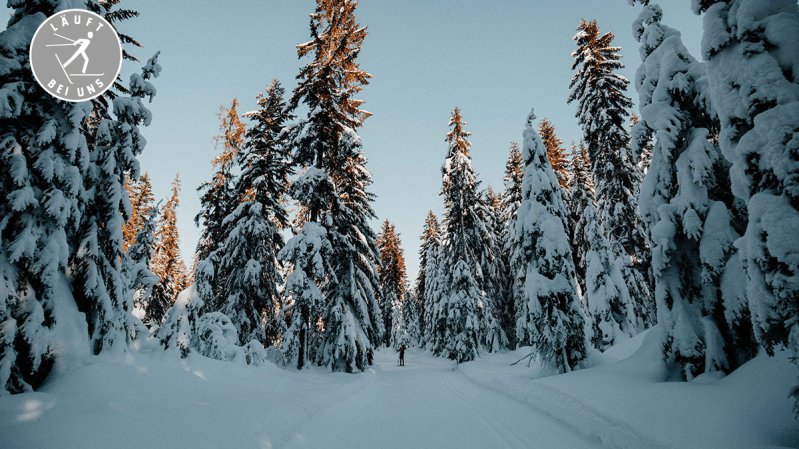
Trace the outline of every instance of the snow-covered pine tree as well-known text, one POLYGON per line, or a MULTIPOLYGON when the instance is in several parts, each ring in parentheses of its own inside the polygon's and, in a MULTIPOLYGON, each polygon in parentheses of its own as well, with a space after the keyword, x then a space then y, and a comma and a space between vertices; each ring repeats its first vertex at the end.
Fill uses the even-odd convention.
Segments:
POLYGON ((704 14, 703 56, 707 63, 712 104, 719 117, 721 126, 719 141, 724 156, 732 162, 731 175, 733 193, 748 203, 748 225, 738 246, 747 277, 747 289, 756 337, 769 354, 775 347, 788 346, 799 359, 799 241, 795 237, 795 230, 799 228, 799 161, 796 156, 799 146, 799 6, 791 0, 760 2, 733 0, 697 0, 693 2, 695 12, 704 14))
POLYGON ((180 178, 177 174, 172 184, 171 196, 162 209, 156 233, 156 244, 151 263, 151 270, 159 278, 159 282, 153 287, 145 317, 145 322, 160 323, 169 307, 174 303, 178 295, 189 283, 186 272, 186 268, 179 249, 179 235, 177 224, 176 212, 180 199, 180 178))
POLYGON ((569 217, 569 239, 573 257, 577 282, 581 292, 585 294, 586 288, 585 278, 586 274, 586 255, 589 250, 589 241, 585 232, 586 223, 583 210, 592 205, 595 209, 595 194, 593 182, 591 178, 590 164, 585 146, 581 141, 579 146, 572 142, 569 162, 570 180, 569 189, 571 193, 567 206, 569 217))
POLYGON ((433 290, 431 284, 433 279, 427 275, 433 269, 436 264, 435 260, 440 244, 440 237, 438 220, 434 213, 430 210, 427 215, 423 229, 422 235, 420 237, 421 243, 419 251, 419 271, 414 289, 414 293, 417 304, 417 308, 419 316, 419 335, 426 344, 427 320, 428 305, 431 304, 429 298, 433 290))
POLYGON ((311 40, 298 46, 298 57, 310 55, 312 59, 300 72, 298 85, 291 100, 292 108, 304 103, 309 112, 307 117, 289 130, 294 151, 294 162, 302 171, 291 187, 291 196, 298 202, 301 227, 280 253, 281 259, 292 265, 286 286, 289 302, 290 325, 283 342, 284 360, 302 369, 307 360, 335 370, 351 372, 366 369, 366 352, 382 341, 384 329, 377 297, 379 289, 377 266, 379 257, 375 243, 375 235, 367 221, 375 216, 370 205, 373 195, 367 190, 371 182, 357 129, 370 114, 360 108, 363 102, 355 97, 372 76, 360 68, 357 58, 367 31, 356 22, 357 0, 317 0, 316 10, 311 16, 311 40))
MULTIPOLYGON (((212 166, 215 170, 211 180, 205 182, 197 189, 200 194, 201 208, 199 213, 195 216, 195 224, 203 227, 196 251, 196 256, 199 262, 205 259, 224 242, 227 231, 223 223, 226 217, 239 205, 240 201, 236 188, 235 169, 237 157, 243 145, 246 128, 241 121, 237 110, 238 106, 238 99, 234 98, 229 108, 221 107, 218 115, 220 122, 220 133, 216 138, 216 142, 222 146, 221 152, 212 160, 212 166)), ((207 305, 218 298, 203 298, 207 305)), ((222 284, 216 286, 221 288, 222 284)))
POLYGON ((514 286, 517 315, 517 337, 520 345, 534 345, 537 357, 545 364, 556 368, 561 372, 570 371, 581 366, 586 358, 584 320, 576 284, 572 257, 565 225, 567 214, 556 175, 549 162, 546 149, 534 127, 535 114, 532 110, 528 117, 523 135, 523 159, 524 163, 522 197, 511 238, 512 244, 511 264, 516 275, 514 286))
MULTIPOLYGON (((131 298, 133 306, 133 314, 144 322, 149 305, 153 288, 160 280, 151 270, 151 263, 155 246, 155 236, 158 213, 157 206, 153 206, 153 210, 143 223, 141 229, 137 234, 135 240, 128 249, 123 259, 123 270, 127 285, 127 295, 131 298)), ((153 323, 145 322, 148 327, 152 327, 160 323, 153 323)))
MULTIPOLYGON (((80 131, 91 114, 91 104, 60 102, 38 86, 29 68, 29 48, 34 32, 45 19, 65 6, 56 0, 32 2, 18 0, 7 2, 12 11, 5 30, 0 33, 0 106, 0 139, 3 143, 0 153, 0 279, 0 302, 0 387, 14 393, 36 388, 44 381, 54 362, 52 333, 60 323, 69 322, 67 302, 73 301, 63 287, 66 281, 65 271, 73 254, 86 193, 81 180, 90 160, 86 136, 80 131)), ((88 1, 87 5, 97 7, 96 2, 88 1)))
MULTIPOLYGON (((649 170, 641 190, 641 211, 651 230, 658 320, 664 331, 664 351, 667 362, 679 364, 687 380, 707 371, 727 371, 735 367, 736 360, 729 360, 733 346, 724 316, 723 296, 728 295, 737 301, 739 292, 722 292, 721 280, 731 258, 737 259, 733 242, 739 235, 733 227, 731 209, 733 201, 727 176, 728 166, 713 141, 717 125, 712 115, 706 90, 707 83, 705 66, 694 59, 682 43, 679 32, 660 23, 663 11, 656 5, 646 5, 633 26, 635 37, 641 44, 642 64, 636 75, 643 124, 656 134, 649 170)), ((740 342, 745 349, 752 343, 740 342)))
POLYGON ((402 321, 401 332, 391 338, 396 347, 397 343, 403 344, 410 346, 422 347, 422 337, 419 328, 419 323, 421 322, 419 304, 409 287, 406 292, 405 297, 402 303, 402 321))
POLYGON ((603 351, 624 339, 634 336, 637 332, 636 318, 632 300, 623 276, 623 268, 611 258, 612 252, 610 243, 599 224, 595 202, 592 196, 583 209, 577 225, 582 233, 582 245, 587 251, 583 254, 585 290, 583 292, 583 300, 589 327, 591 331, 588 337, 594 348, 603 351))
POLYGON ((242 172, 236 186, 238 191, 235 196, 242 199, 241 204, 223 220, 227 236, 210 257, 199 263, 201 273, 213 268, 216 272, 211 283, 218 282, 219 301, 205 304, 204 312, 221 312, 227 316, 236 328, 241 344, 256 340, 267 346, 279 343, 284 329, 280 313, 280 296, 278 286, 282 284, 281 264, 277 259, 277 254, 285 243, 281 233, 290 223, 284 206, 289 183, 288 178, 292 172, 290 152, 281 130, 292 117, 284 101, 284 89, 275 79, 264 94, 257 97, 258 110, 246 115, 253 123, 245 133, 243 145, 238 155, 242 172), (215 267, 206 266, 213 259, 215 267))
POLYGON ((131 209, 129 217, 123 226, 123 250, 128 252, 128 248, 135 243, 139 232, 143 229, 145 223, 150 220, 153 216, 155 208, 151 181, 149 175, 145 172, 137 181, 131 180, 129 175, 126 179, 125 188, 130 201, 131 209))
POLYGON ((390 330, 384 338, 384 345, 391 346, 397 342, 393 339, 404 326, 402 319, 403 302, 406 298, 406 292, 408 283, 404 257, 400 239, 393 224, 387 218, 383 223, 376 241, 380 257, 380 285, 381 289, 380 304, 385 329, 390 330), (401 321, 394 321, 397 317, 401 321))
POLYGON ((505 317, 503 327, 509 340, 509 345, 512 349, 517 346, 516 335, 516 315, 513 283, 516 276, 510 258, 512 250, 511 245, 511 237, 516 219, 519 205, 521 201, 523 170, 521 151, 517 142, 511 142, 503 178, 504 188, 502 195, 502 220, 505 227, 501 241, 503 246, 503 257, 506 261, 508 271, 506 277, 506 290, 510 293, 505 306, 510 314, 505 317))
POLYGON ((351 372, 358 370, 363 371, 366 367, 365 353, 371 345, 378 345, 386 330, 380 324, 381 310, 378 302, 380 283, 378 270, 379 254, 376 244, 376 235, 369 224, 369 220, 376 218, 371 204, 375 196, 367 191, 372 182, 357 134, 348 132, 343 137, 344 143, 343 148, 349 147, 350 154, 344 159, 344 166, 338 182, 338 203, 332 214, 335 231, 333 243, 335 275, 339 282, 331 293, 324 322, 327 327, 326 338, 317 359, 317 364, 330 366, 332 370, 351 372))
POLYGON ((486 306, 491 308, 493 316, 497 319, 507 341, 501 345, 505 347, 515 347, 515 317, 514 302, 512 290, 513 277, 510 271, 510 259, 506 247, 509 226, 505 221, 505 211, 503 199, 503 194, 496 194, 492 188, 488 187, 485 193, 485 200, 488 212, 486 224, 493 240, 486 241, 492 258, 483 261, 483 277, 488 279, 483 288, 489 298, 486 302, 486 306))
POLYGON ((229 109, 221 105, 218 114, 220 124, 219 133, 215 139, 217 145, 221 145, 222 151, 211 161, 215 171, 210 180, 205 182, 197 189, 201 194, 200 198, 201 206, 200 212, 195 216, 195 223, 203 228, 196 248, 194 260, 198 268, 193 274, 197 292, 200 296, 206 311, 219 311, 226 307, 227 293, 228 273, 221 270, 220 261, 225 255, 223 245, 229 234, 225 219, 236 210, 241 201, 236 184, 237 180, 234 172, 238 156, 242 149, 246 127, 240 120, 238 112, 238 100, 234 98, 229 109))
POLYGON ((609 242, 599 224, 597 216, 595 194, 590 174, 590 163, 585 146, 581 143, 579 148, 573 144, 570 164, 571 180, 570 184, 571 194, 567 208, 571 223, 569 236, 577 282, 582 293, 583 305, 588 322, 586 327, 589 331, 588 339, 596 349, 603 351, 617 342, 619 337, 630 337, 636 333, 636 319, 629 294, 619 266, 613 264, 609 242))
MULTIPOLYGON (((92 154, 93 163, 84 181, 89 196, 86 211, 97 210, 94 219, 85 211, 81 228, 85 231, 74 263, 75 269, 74 289, 84 293, 74 293, 79 305, 85 300, 91 311, 86 310, 90 332, 94 328, 93 338, 96 352, 118 340, 135 338, 136 324, 133 318, 134 298, 131 286, 145 289, 153 283, 154 274, 148 271, 150 250, 142 249, 137 257, 146 266, 136 272, 129 272, 125 265, 129 255, 124 252, 124 232, 125 218, 132 218, 132 209, 125 187, 125 179, 139 177, 139 164, 136 158, 144 149, 146 141, 139 133, 139 126, 149 126, 153 116, 142 100, 146 98, 151 102, 157 91, 150 81, 162 71, 157 52, 143 67, 140 74, 131 75, 126 95, 115 97, 112 102, 113 119, 104 119, 97 125, 92 154), (109 301, 120 328, 116 332, 106 323, 109 301)), ((141 193, 137 199, 137 219, 144 219, 139 234, 146 232, 147 222, 153 220, 154 208, 149 204, 148 179, 143 177, 147 184, 143 183, 141 193)))
POLYGON ((563 141, 557 136, 553 123, 545 118, 540 121, 539 131, 542 141, 546 148, 549 161, 558 178, 558 181, 564 193, 567 193, 570 183, 569 162, 566 149, 563 146, 563 141))
POLYGON ((506 338, 492 312, 491 307, 486 307, 486 297, 483 290, 485 280, 482 273, 483 261, 490 258, 490 245, 485 244, 491 237, 486 223, 488 212, 479 189, 479 182, 471 165, 469 134, 465 129, 459 109, 455 107, 450 122, 450 129, 446 138, 450 147, 442 170, 443 184, 441 193, 444 197, 445 213, 443 224, 444 238, 439 255, 438 279, 439 289, 435 299, 437 303, 433 307, 437 309, 429 343, 435 355, 442 355, 459 362, 474 360, 482 346, 490 350, 506 345, 506 338))
POLYGON ((629 82, 616 72, 622 68, 620 48, 613 46, 613 33, 600 34, 597 22, 582 20, 574 37, 578 47, 572 54, 575 59, 572 67, 576 72, 570 83, 569 103, 577 102, 577 119, 582 126, 590 160, 596 193, 599 223, 610 242, 616 264, 623 265, 623 275, 635 307, 636 315, 642 327, 647 327, 654 322, 654 307, 650 286, 647 282, 651 255, 643 226, 638 213, 636 191, 641 176, 632 158, 630 147, 630 136, 626 128, 631 102, 625 92, 629 82))

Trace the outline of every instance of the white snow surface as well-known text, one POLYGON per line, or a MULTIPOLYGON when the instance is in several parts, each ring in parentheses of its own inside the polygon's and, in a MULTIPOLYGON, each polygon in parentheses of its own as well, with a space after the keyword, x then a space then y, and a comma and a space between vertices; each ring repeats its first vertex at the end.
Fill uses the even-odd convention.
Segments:
POLYGON ((593 368, 552 376, 538 366, 508 365, 526 354, 526 349, 490 355, 455 367, 451 361, 430 356, 427 352, 408 350, 405 367, 396 366, 396 353, 388 348, 378 351, 372 368, 360 375, 333 373, 316 368, 300 372, 268 363, 255 367, 209 359, 193 353, 185 361, 159 350, 93 357, 84 365, 56 375, 38 392, 0 397, 0 434, 3 448, 280 448, 691 448, 798 447, 799 427, 792 416, 788 393, 795 380, 795 370, 783 352, 772 359, 762 354, 724 379, 698 377, 694 382, 667 382, 656 328, 592 357, 593 368))

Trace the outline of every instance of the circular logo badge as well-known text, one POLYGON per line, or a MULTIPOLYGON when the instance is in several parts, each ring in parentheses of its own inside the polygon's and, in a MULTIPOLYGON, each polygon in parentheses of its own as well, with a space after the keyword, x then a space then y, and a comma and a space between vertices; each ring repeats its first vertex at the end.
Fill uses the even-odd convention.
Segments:
POLYGON ((81 9, 70 9, 56 13, 44 21, 39 27, 33 37, 30 48, 30 63, 35 78, 42 88, 55 97, 66 101, 77 102, 90 100, 99 96, 111 87, 121 69, 122 55, 121 43, 115 30, 103 17, 93 12, 81 9))

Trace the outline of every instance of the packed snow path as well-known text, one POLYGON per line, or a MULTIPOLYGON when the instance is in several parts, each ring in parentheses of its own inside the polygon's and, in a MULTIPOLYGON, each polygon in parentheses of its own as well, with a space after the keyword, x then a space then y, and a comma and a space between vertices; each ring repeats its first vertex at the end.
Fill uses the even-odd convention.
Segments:
POLYGON ((417 352, 408 352, 406 367, 396 367, 397 355, 392 349, 377 351, 375 364, 368 372, 357 375, 332 373, 317 367, 303 373, 270 365, 255 368, 193 356, 185 362, 165 355, 129 355, 114 359, 94 359, 90 364, 57 375, 40 392, 0 397, 0 431, 6 448, 79 447, 83 449, 161 447, 265 449, 330 448, 338 449, 447 448, 518 448, 575 449, 600 447, 598 440, 590 441, 532 407, 471 382, 448 361, 417 352))
POLYGON ((364 380, 357 392, 338 403, 330 405, 304 423, 290 436, 285 448, 365 448, 400 449, 429 447, 434 448, 504 448, 513 449, 554 448, 596 448, 598 444, 581 439, 574 431, 531 407, 472 383, 458 371, 454 370, 452 361, 430 357, 426 354, 408 353, 405 367, 397 366, 397 355, 387 348, 376 353, 375 368, 363 376, 364 380))

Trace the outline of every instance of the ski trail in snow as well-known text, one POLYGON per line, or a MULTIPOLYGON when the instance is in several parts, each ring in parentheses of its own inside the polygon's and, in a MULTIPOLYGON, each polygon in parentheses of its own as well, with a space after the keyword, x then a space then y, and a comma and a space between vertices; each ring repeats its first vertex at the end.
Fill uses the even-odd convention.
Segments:
POLYGON ((442 386, 471 410, 480 416, 492 429, 499 437, 507 443, 507 448, 520 449, 528 449, 529 443, 522 440, 516 436, 514 430, 503 424, 501 419, 500 419, 481 404, 471 397, 463 393, 454 385, 453 380, 455 377, 450 370, 439 375, 439 380, 442 386))
POLYGON ((286 433, 277 441, 273 445, 274 449, 281 449, 285 447, 290 447, 295 440, 301 439, 305 429, 310 428, 317 418, 317 417, 335 407, 339 407, 343 404, 354 399, 359 394, 369 387, 374 380, 374 372, 364 373, 362 378, 366 378, 365 383, 359 379, 344 387, 338 388, 317 398, 313 403, 309 403, 305 409, 308 413, 294 423, 290 430, 286 433))
POLYGON ((461 377, 474 385, 486 390, 499 394, 538 411, 576 431, 586 437, 599 442, 607 449, 671 449, 670 445, 666 446, 639 433, 627 424, 602 413, 587 405, 570 395, 547 385, 538 382, 532 381, 523 394, 516 394, 472 377, 463 372, 459 371, 461 377))
POLYGON ((595 449, 601 446, 535 409, 509 400, 504 396, 476 386, 451 370, 449 361, 408 352, 406 367, 397 367, 393 351, 384 350, 377 353, 374 378, 349 397, 330 406, 326 405, 292 432, 292 436, 278 441, 273 447, 281 449, 320 448, 340 449, 377 448, 382 449, 433 448, 482 449, 486 448, 507 449, 537 448, 552 449, 595 449))

